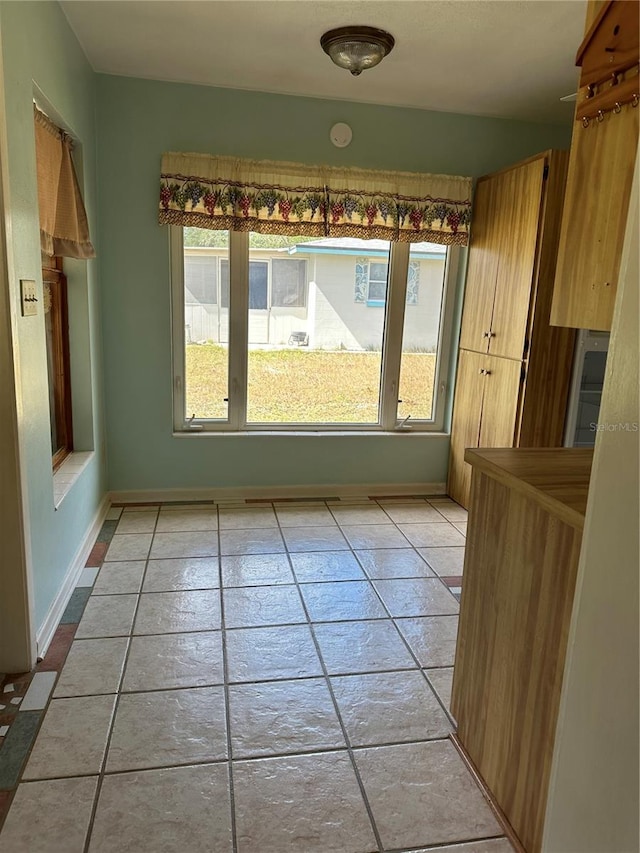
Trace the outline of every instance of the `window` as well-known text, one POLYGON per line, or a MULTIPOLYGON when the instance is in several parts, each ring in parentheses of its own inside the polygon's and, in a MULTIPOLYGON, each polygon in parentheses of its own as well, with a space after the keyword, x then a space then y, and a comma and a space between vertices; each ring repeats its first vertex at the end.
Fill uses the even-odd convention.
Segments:
POLYGON ((216 431, 309 429, 346 430, 442 429, 446 391, 440 377, 446 376, 453 299, 447 299, 446 280, 455 278, 456 251, 441 246, 334 238, 283 237, 243 232, 211 232, 171 227, 173 300, 175 429, 216 431), (353 295, 354 265, 356 272, 356 300, 353 295), (374 301, 382 310, 367 310, 374 301), (417 303, 418 280, 422 293, 417 303))
POLYGON ((368 283, 367 302, 370 303, 384 305, 386 294, 388 271, 388 264, 370 260, 369 265, 368 283))
POLYGON ((72 431, 71 393, 66 279, 62 270, 62 259, 58 257, 47 258, 46 266, 42 268, 43 282, 47 367, 49 391, 51 439, 53 469, 56 470, 73 448, 72 431))

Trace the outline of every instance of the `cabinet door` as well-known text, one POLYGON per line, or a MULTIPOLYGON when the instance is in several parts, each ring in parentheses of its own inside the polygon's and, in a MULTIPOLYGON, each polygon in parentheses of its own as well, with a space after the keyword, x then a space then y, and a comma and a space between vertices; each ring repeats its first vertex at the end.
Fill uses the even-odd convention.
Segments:
POLYGON ((463 506, 467 507, 470 488, 471 466, 463 460, 466 447, 478 447, 481 417, 483 391, 485 375, 481 373, 489 359, 486 355, 460 349, 458 365, 452 425, 448 486, 448 494, 463 506))
POLYGON ((484 388, 479 439, 479 447, 513 447, 522 371, 522 362, 498 357, 484 356, 483 365, 487 372, 481 377, 484 381, 484 388))
POLYGON ((497 206, 498 187, 501 175, 480 180, 475 190, 468 266, 465 289, 465 295, 460 342, 461 348, 478 352, 487 352, 489 340, 487 336, 491 324, 498 260, 498 245, 500 226, 498 220, 499 210, 497 206))
POLYGON ((495 292, 491 324, 489 354, 522 360, 529 313, 530 299, 536 264, 537 246, 544 177, 545 158, 541 157, 502 174, 497 201, 500 212, 499 221, 501 226, 498 247, 498 261, 495 292))

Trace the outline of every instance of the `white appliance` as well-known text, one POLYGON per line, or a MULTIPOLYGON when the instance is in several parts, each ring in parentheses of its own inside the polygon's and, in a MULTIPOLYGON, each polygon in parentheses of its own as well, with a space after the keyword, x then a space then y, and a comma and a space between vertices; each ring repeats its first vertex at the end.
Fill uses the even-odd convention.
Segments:
POLYGON ((580 330, 577 337, 565 428, 564 444, 568 447, 594 447, 604 380, 610 333, 587 330, 580 330))

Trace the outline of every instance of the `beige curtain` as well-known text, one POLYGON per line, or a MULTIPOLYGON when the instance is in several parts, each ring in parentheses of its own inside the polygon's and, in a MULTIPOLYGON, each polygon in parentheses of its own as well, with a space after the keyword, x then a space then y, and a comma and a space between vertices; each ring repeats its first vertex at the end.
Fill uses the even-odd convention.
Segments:
POLYGON ((471 206, 471 178, 403 172, 388 172, 271 161, 261 161, 197 154, 166 153, 162 159, 159 210, 159 223, 214 229, 247 230, 288 235, 329 236, 467 245, 471 206))
POLYGON ((39 110, 34 106, 37 174, 41 246, 42 252, 49 256, 59 256, 85 259, 95 257, 95 251, 91 242, 87 218, 71 155, 72 139, 54 124, 39 110))

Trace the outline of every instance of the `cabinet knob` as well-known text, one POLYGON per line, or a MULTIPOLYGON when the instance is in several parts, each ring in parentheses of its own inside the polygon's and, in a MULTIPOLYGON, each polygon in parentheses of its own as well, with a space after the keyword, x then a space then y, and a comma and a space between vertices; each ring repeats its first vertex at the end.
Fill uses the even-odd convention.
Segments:
POLYGON ((489 331, 488 336, 490 338, 492 338, 496 336, 495 332, 491 331, 489 331))
POLYGON ((484 374, 488 376, 489 375, 491 375, 491 371, 489 370, 484 370, 484 374))
POLYGON ((478 372, 480 375, 484 375, 485 372, 484 369, 479 369, 478 372))
POLYGON ((487 338, 490 337, 490 332, 488 331, 484 331, 483 334, 483 338, 487 338))

